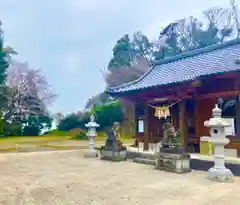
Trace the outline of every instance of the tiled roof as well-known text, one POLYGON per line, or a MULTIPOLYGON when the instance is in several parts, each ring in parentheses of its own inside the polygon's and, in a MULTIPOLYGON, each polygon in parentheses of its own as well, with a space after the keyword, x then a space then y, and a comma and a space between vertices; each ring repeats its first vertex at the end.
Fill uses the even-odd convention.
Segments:
POLYGON ((110 94, 114 94, 132 91, 136 91, 152 87, 160 86, 177 83, 181 83, 186 81, 193 80, 199 77, 221 73, 233 71, 240 70, 240 65, 236 64, 236 60, 240 58, 240 39, 236 39, 220 44, 213 45, 208 47, 191 51, 169 58, 164 59, 159 61, 152 65, 151 69, 138 79, 134 81, 118 86, 106 89, 106 92, 110 94))

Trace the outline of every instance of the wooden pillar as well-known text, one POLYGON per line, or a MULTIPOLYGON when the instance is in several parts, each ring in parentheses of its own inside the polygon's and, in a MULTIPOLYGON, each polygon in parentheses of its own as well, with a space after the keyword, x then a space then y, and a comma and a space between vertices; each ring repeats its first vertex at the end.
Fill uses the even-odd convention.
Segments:
MULTIPOLYGON (((234 134, 238 137, 240 137, 240 95, 237 95, 235 99, 236 101, 235 110, 236 108, 236 116, 235 127, 236 133, 234 134)), ((237 79, 234 79, 235 86, 235 90, 238 91, 240 88, 239 81, 238 77, 237 79)))
POLYGON ((236 99, 236 133, 235 133, 237 137, 240 137, 240 98, 239 100, 240 96, 237 96, 236 99))
POLYGON ((135 123, 134 121, 135 125, 134 129, 135 133, 135 138, 137 136, 139 128, 138 129, 138 125, 139 115, 137 109, 138 109, 138 105, 136 102, 134 105, 134 113, 135 117, 134 115, 135 119, 134 117, 135 121, 135 123))
POLYGON ((172 118, 171 122, 172 120, 172 125, 173 125, 176 130, 177 128, 177 118, 176 113, 177 115, 176 110, 176 108, 175 110, 173 106, 169 109, 171 109, 171 120, 172 118))
POLYGON ((187 139, 188 141, 187 137, 187 133, 186 116, 186 101, 184 100, 179 103, 179 128, 180 136, 180 140, 185 150, 187 150, 187 142, 188 144, 187 139))
POLYGON ((144 144, 143 148, 144 150, 148 150, 149 148, 149 108, 147 104, 145 104, 144 109, 144 144))

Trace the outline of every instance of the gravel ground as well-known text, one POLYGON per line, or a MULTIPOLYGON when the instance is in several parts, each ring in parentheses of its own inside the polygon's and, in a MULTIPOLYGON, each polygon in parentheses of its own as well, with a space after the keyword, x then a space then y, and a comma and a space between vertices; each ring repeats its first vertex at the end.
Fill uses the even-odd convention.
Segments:
POLYGON ((83 151, 53 151, 49 152, 17 153, 3 154, 0 155, 0 163, 1 167, 0 172, 0 205, 7 205, 71 205, 75 204, 80 205, 148 205, 216 205, 240 205, 240 178, 234 178, 234 182, 224 184, 211 181, 206 178, 207 173, 194 171, 192 173, 181 175, 154 170, 152 166, 143 165, 131 162, 125 162, 113 163, 96 159, 87 159, 83 158, 83 151))

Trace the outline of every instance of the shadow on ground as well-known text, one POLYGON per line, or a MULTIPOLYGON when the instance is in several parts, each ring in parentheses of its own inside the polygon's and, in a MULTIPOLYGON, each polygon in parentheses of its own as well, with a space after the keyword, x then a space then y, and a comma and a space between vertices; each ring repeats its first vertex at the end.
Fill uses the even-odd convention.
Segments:
MULTIPOLYGON (((196 170, 205 171, 209 171, 207 170, 214 166, 214 163, 211 161, 195 159, 191 159, 190 164, 191 169, 196 170)), ((227 163, 225 164, 226 168, 230 169, 235 176, 240 176, 240 164, 237 164, 227 163)))

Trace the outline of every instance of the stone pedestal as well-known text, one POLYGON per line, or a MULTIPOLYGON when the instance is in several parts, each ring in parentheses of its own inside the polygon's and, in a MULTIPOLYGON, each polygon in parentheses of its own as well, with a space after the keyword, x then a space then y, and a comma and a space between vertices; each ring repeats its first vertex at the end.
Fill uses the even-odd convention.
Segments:
POLYGON ((219 168, 213 167, 208 170, 209 174, 209 178, 212 180, 222 182, 232 181, 233 175, 231 171, 232 170, 230 170, 226 168, 219 168))
POLYGON ((84 157, 89 158, 94 158, 98 157, 98 151, 95 150, 95 140, 96 132, 96 128, 99 127, 99 124, 96 123, 95 120, 94 116, 92 115, 90 119, 90 122, 85 125, 88 129, 87 135, 89 138, 89 150, 86 150, 84 153, 84 157))
POLYGON ((117 161, 123 161, 127 159, 126 149, 119 140, 107 140, 105 146, 101 147, 100 152, 100 159, 104 160, 117 161))
POLYGON ((87 158, 95 158, 99 156, 98 152, 99 151, 95 150, 95 145, 94 147, 95 143, 94 144, 95 133, 94 136, 88 133, 89 141, 90 141, 89 145, 89 149, 84 151, 84 157, 87 158))
POLYGON ((191 171, 190 166, 190 155, 187 153, 158 153, 157 157, 156 158, 156 169, 161 170, 177 173, 181 174, 182 173, 186 173, 191 171))
POLYGON ((213 117, 208 120, 210 121, 205 121, 204 124, 205 126, 210 128, 210 132, 211 136, 209 142, 213 144, 214 148, 214 167, 213 167, 208 170, 209 176, 210 179, 221 182, 231 181, 233 176, 232 172, 228 169, 225 167, 224 154, 224 146, 228 144, 230 140, 226 138, 225 128, 229 126, 230 126, 221 116, 222 113, 221 108, 220 110, 216 104, 216 107, 212 110, 213 114, 213 117))
POLYGON ((104 149, 100 151, 100 159, 104 160, 117 161, 123 161, 127 160, 126 154, 126 150, 119 151, 109 150, 104 150, 104 149))
POLYGON ((215 181, 224 182, 231 181, 233 177, 233 175, 231 171, 225 167, 225 162, 224 157, 225 159, 224 152, 224 146, 229 143, 229 140, 226 138, 218 139, 220 138, 212 137, 210 140, 210 142, 214 144, 214 167, 213 167, 208 170, 209 174, 209 178, 215 181))
POLYGON ((94 149, 95 150, 85 150, 84 153, 84 157, 87 158, 95 158, 99 156, 99 155, 98 151, 94 149))

